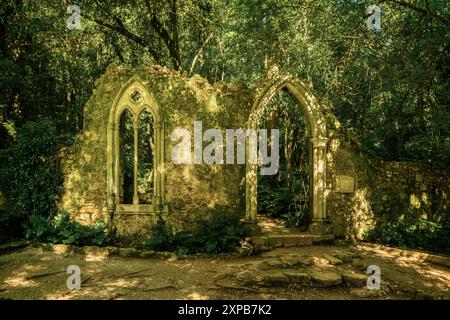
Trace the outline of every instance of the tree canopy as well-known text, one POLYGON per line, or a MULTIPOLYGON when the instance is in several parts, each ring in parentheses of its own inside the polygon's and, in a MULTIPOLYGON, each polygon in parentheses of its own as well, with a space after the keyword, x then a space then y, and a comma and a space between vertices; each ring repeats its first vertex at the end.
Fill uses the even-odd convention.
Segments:
POLYGON ((328 105, 346 128, 353 131, 371 153, 386 160, 408 160, 446 165, 450 162, 449 102, 450 46, 450 3, 445 0, 159 0, 64 1, 44 0, 4 0, 0 7, 0 149, 14 143, 14 133, 27 122, 41 118, 50 118, 60 131, 75 133, 83 127, 83 106, 91 94, 95 81, 109 65, 136 68, 156 64, 168 67, 190 75, 199 74, 210 81, 243 82, 250 86, 256 84, 273 64, 308 83, 323 103, 328 105), (380 30, 368 30, 366 9, 370 4, 382 8, 380 30), (81 29, 67 29, 68 5, 79 5, 81 13, 81 29))

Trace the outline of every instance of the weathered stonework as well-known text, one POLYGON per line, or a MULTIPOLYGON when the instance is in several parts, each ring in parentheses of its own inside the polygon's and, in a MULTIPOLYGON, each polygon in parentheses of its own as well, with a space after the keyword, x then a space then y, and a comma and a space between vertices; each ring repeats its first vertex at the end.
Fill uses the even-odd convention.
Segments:
POLYGON ((173 165, 171 158, 172 149, 175 143, 171 141, 171 134, 175 128, 180 127, 192 131, 194 121, 202 121, 205 128, 244 128, 247 117, 251 98, 250 91, 244 88, 236 88, 230 89, 222 85, 212 86, 199 76, 195 76, 189 79, 163 68, 155 67, 139 71, 111 70, 97 81, 94 91, 84 110, 84 128, 78 137, 71 156, 64 162, 65 184, 65 192, 60 208, 71 212, 74 219, 89 224, 97 220, 104 220, 112 226, 119 236, 146 235, 156 221, 160 210, 173 230, 189 229, 195 219, 208 217, 212 212, 240 216, 244 211, 244 165, 173 165), (129 79, 134 79, 149 90, 158 104, 161 120, 164 125, 164 134, 162 142, 165 148, 162 161, 164 165, 164 177, 162 194, 165 201, 157 207, 147 210, 130 204, 124 212, 117 211, 120 205, 109 199, 108 190, 109 177, 108 168, 108 153, 111 146, 108 136, 110 113, 118 94, 121 90, 125 93, 127 84, 134 85, 134 81, 129 79), (111 206, 116 206, 112 216, 109 211, 111 206))
POLYGON ((264 82, 260 87, 252 89, 237 85, 230 88, 221 82, 211 85, 198 75, 188 78, 176 72, 157 66, 140 70, 109 69, 96 83, 93 93, 84 110, 84 127, 63 166, 65 177, 65 192, 59 208, 71 212, 73 218, 87 224, 103 219, 118 236, 146 236, 160 213, 173 230, 189 230, 196 219, 209 217, 214 214, 226 214, 242 218, 256 225, 256 165, 174 165, 170 156, 175 143, 170 139, 174 128, 184 128, 193 131, 194 121, 202 121, 204 130, 210 128, 231 129, 256 127, 266 105, 279 90, 286 88, 292 93, 307 118, 311 140, 311 157, 312 195, 310 232, 316 234, 331 234, 352 239, 361 239, 363 232, 381 220, 413 214, 448 220, 450 183, 448 168, 435 168, 405 163, 391 163, 383 162, 364 153, 359 143, 344 129, 326 106, 319 103, 305 84, 289 76, 280 76, 264 82), (149 106, 157 119, 160 137, 156 162, 159 166, 153 204, 149 206, 135 204, 124 206, 119 203, 117 192, 117 119, 126 103, 135 103, 135 114, 145 105, 149 106), (133 92, 138 87, 140 94, 133 92))
POLYGON ((328 149, 327 162, 328 171, 327 182, 328 195, 327 200, 327 215, 333 223, 333 232, 336 236, 354 240, 361 239, 365 231, 372 228, 375 224, 384 221, 405 219, 409 216, 419 216, 423 218, 431 218, 435 221, 443 221, 449 218, 450 198, 450 169, 446 168, 402 162, 385 162, 374 158, 361 151, 358 143, 349 143, 353 139, 345 138, 347 134, 341 133, 341 137, 331 139, 328 149), (354 192, 342 192, 336 184, 336 177, 344 175, 354 178, 354 192))

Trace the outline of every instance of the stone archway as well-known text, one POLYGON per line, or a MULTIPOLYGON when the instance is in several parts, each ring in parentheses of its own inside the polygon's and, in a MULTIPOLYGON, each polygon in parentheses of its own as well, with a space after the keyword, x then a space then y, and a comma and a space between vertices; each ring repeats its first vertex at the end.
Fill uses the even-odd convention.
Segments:
MULTIPOLYGON (((328 139, 326 133, 326 122, 321 106, 310 90, 303 82, 290 76, 278 76, 267 85, 258 93, 252 108, 247 125, 247 129, 256 129, 266 107, 274 95, 284 88, 290 92, 305 115, 310 134, 311 148, 311 174, 312 178, 311 185, 312 194, 311 205, 312 220, 310 226, 310 233, 315 234, 330 234, 330 228, 326 214, 326 148, 328 139)), ((246 222, 256 225, 257 221, 257 164, 250 164, 247 160, 246 167, 246 213, 245 218, 246 222)), ((247 150, 248 148, 248 138, 247 140, 247 150)))
POLYGON ((164 172, 163 168, 164 164, 164 123, 161 118, 160 109, 158 103, 153 94, 143 83, 138 77, 131 77, 121 88, 115 98, 110 110, 107 131, 107 207, 111 219, 113 214, 127 214, 131 213, 140 214, 138 213, 147 214, 161 211, 164 207, 164 172), (153 200, 151 204, 139 204, 139 200, 136 197, 137 179, 138 137, 137 133, 138 129, 139 116, 146 110, 151 113, 154 123, 154 142, 155 148, 153 156, 154 172, 153 177, 154 181, 153 196, 153 200), (120 188, 120 136, 120 118, 125 109, 130 111, 133 116, 134 144, 134 189, 133 204, 124 204, 120 202, 119 192, 120 188))

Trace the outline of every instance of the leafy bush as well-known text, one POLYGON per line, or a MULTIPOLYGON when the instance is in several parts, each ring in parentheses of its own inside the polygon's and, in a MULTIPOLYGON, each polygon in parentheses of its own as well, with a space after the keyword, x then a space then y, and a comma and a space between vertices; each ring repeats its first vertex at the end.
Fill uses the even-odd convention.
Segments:
MULTIPOLYGON (((2 212, 2 229, 8 229, 10 225, 21 226, 26 223, 32 215, 50 216, 56 213, 56 203, 62 190, 63 178, 60 168, 59 153, 62 146, 70 141, 69 135, 58 134, 54 125, 48 119, 27 123, 17 131, 15 143, 5 149, 0 150, 0 186, 1 190, 6 196, 9 204, 8 209, 2 212)), ((18 233, 22 233, 22 228, 16 228, 18 233)))
POLYGON ((446 221, 442 223, 438 223, 423 219, 419 219, 413 223, 409 223, 396 221, 379 224, 373 229, 368 231, 365 236, 366 240, 391 245, 423 249, 437 252, 450 253, 450 221, 446 221))
POLYGON ((25 232, 25 237, 28 239, 43 242, 58 243, 81 246, 86 245, 105 245, 111 242, 112 239, 105 234, 105 226, 103 222, 98 221, 92 226, 84 226, 77 222, 71 221, 68 213, 64 212, 58 214, 51 219, 40 215, 32 215, 29 222, 26 227, 25 232))
POLYGON ((165 222, 161 216, 156 226, 152 228, 152 235, 146 247, 152 250, 165 251, 169 251, 177 253, 177 255, 182 255, 192 253, 203 253, 214 254, 222 252, 229 252, 234 250, 240 243, 247 231, 239 222, 230 218, 226 215, 216 215, 209 221, 200 219, 195 222, 196 228, 195 232, 189 232, 183 231, 173 234, 169 232, 165 222))

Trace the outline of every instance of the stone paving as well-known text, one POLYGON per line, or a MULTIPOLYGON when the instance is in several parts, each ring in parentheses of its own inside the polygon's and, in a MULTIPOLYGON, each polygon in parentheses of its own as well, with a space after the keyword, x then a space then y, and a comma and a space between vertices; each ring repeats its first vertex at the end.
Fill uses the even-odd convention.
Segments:
POLYGON ((276 251, 262 254, 262 259, 242 265, 243 271, 235 273, 234 271, 222 274, 216 279, 218 285, 230 288, 240 288, 256 286, 276 286, 281 287, 293 284, 298 285, 323 287, 336 286, 343 284, 359 287, 365 286, 367 281, 368 275, 350 270, 343 265, 346 263, 351 263, 356 254, 350 251, 340 249, 333 251, 329 254, 317 256, 306 255, 294 253, 289 253, 282 256, 276 251))
POLYGON ((243 257, 237 254, 223 254, 211 257, 199 256, 181 259, 169 253, 158 253, 125 248, 74 247, 62 245, 31 247, 0 254, 0 299, 450 299, 450 267, 433 264, 420 258, 419 254, 407 254, 403 251, 360 244, 356 246, 341 246, 331 245, 279 248, 259 254, 243 257), (81 290, 69 290, 66 285, 67 277, 66 269, 70 265, 78 265, 81 270, 81 290), (381 289, 367 289, 367 271, 368 265, 378 265, 381 270, 381 289))

